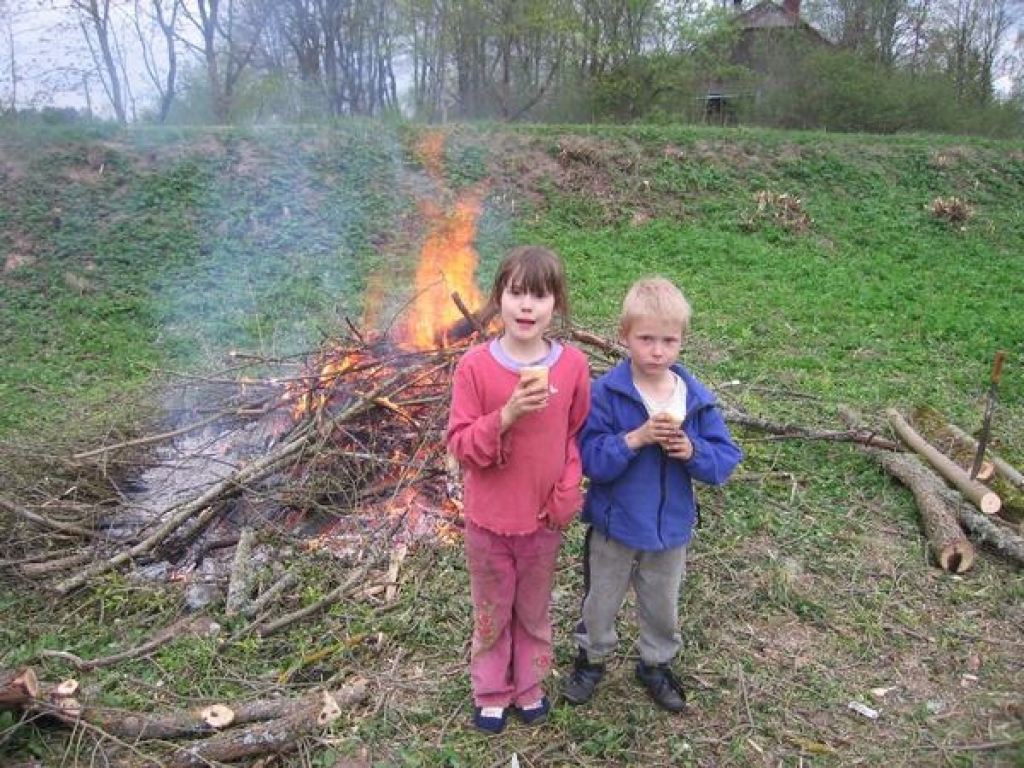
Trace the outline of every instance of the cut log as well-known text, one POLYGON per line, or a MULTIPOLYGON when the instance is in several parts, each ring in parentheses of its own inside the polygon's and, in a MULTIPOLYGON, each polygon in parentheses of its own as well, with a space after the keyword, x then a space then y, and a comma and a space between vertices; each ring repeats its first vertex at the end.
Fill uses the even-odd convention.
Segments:
POLYGON ((220 730, 229 726, 234 722, 235 714, 233 710, 225 705, 221 704, 215 704, 202 709, 200 713, 200 717, 207 725, 216 730, 220 730))
POLYGON ((173 766, 205 766, 222 762, 235 762, 256 756, 283 752, 292 749, 300 739, 328 725, 341 714, 341 703, 348 704, 365 696, 365 681, 361 681, 344 691, 340 702, 337 694, 322 691, 295 701, 287 708, 279 707, 279 717, 242 728, 233 728, 192 744, 178 752, 167 765, 173 766))
POLYGON ((55 698, 66 698, 74 696, 78 692, 80 685, 76 679, 72 678, 68 678, 56 685, 53 689, 51 695, 55 698))
MULTIPOLYGON (((865 446, 863 450, 889 474, 899 480, 909 488, 913 494, 921 519, 922 528, 936 563, 944 570, 954 573, 961 573, 972 567, 975 556, 975 549, 960 527, 956 512, 946 496, 949 491, 941 477, 933 472, 915 453, 895 453, 865 446)), ((860 416, 847 407, 841 406, 839 410, 840 417, 849 425, 856 426, 860 421, 860 416)))
POLYGON ((983 545, 1012 561, 1019 567, 1024 567, 1024 538, 1014 533, 978 511, 964 500, 954 491, 947 488, 943 493, 956 512, 959 521, 977 544, 983 545))
POLYGON ((39 694, 39 685, 37 677, 32 668, 27 667, 22 669, 12 670, 0 669, 0 711, 15 709, 19 709, 34 700, 39 694))
MULTIPOLYGON (((997 474, 1001 476, 1022 491, 1024 491, 1024 474, 1018 470, 1006 461, 988 449, 986 452, 988 459, 992 464, 997 474)), ((978 443, 975 439, 955 425, 950 423, 948 426, 951 432, 970 444, 976 449, 978 443)))
POLYGON ((920 456, 947 481, 956 487, 961 493, 984 513, 990 515, 997 513, 1002 505, 998 495, 981 483, 971 480, 966 472, 950 459, 929 443, 906 422, 897 410, 891 408, 886 410, 886 415, 891 425, 903 442, 920 456))
POLYGON ((896 454, 878 450, 868 449, 872 457, 891 475, 897 478, 912 491, 921 519, 922 528, 936 563, 945 571, 953 573, 963 573, 972 567, 975 557, 975 549, 960 527, 956 513, 948 503, 942 493, 946 489, 941 479, 915 456, 907 454, 896 454))
POLYGON ((360 679, 330 692, 312 691, 298 698, 259 700, 185 710, 162 712, 134 712, 97 706, 87 706, 72 698, 59 698, 52 695, 53 685, 45 686, 41 696, 26 703, 24 709, 48 715, 71 726, 80 720, 110 735, 133 742, 152 739, 169 740, 192 737, 205 737, 227 728, 226 722, 235 727, 223 732, 244 733, 246 729, 237 730, 237 726, 268 722, 282 722, 292 719, 305 719, 303 728, 316 729, 328 705, 338 710, 333 717, 340 715, 341 707, 350 707, 365 699, 367 692, 367 682, 360 679))

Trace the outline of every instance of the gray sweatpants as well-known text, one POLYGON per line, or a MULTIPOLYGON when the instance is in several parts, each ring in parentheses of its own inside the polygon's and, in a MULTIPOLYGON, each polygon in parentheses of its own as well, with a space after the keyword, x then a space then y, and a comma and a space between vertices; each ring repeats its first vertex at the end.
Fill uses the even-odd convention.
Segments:
POLYGON ((678 603, 681 585, 686 569, 686 546, 658 551, 642 551, 627 547, 590 528, 586 535, 584 558, 584 576, 585 592, 582 609, 582 620, 574 636, 592 664, 601 662, 616 649, 618 641, 615 624, 630 585, 635 592, 639 636, 638 649, 642 660, 648 664, 666 663, 673 660, 681 645, 681 637, 678 626, 678 603))

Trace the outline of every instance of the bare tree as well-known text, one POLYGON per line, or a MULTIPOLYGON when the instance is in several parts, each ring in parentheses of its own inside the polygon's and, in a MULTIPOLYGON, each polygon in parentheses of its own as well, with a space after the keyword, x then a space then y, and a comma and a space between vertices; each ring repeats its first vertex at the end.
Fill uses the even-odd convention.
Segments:
POLYGON ((10 94, 9 109, 12 113, 16 111, 17 103, 17 85, 18 81, 17 62, 17 58, 15 54, 15 44, 13 28, 9 20, 7 2, 0 2, 0 16, 4 21, 4 30, 6 33, 9 55, 10 87, 10 94))
POLYGON ((933 48, 940 64, 954 83, 958 100, 963 103, 983 106, 991 101, 998 58, 1011 30, 1020 17, 1021 4, 1019 0, 952 0, 943 8, 942 25, 935 35, 933 48))
POLYGON ((79 23, 101 83, 118 122, 127 123, 126 96, 127 82, 124 76, 124 60, 112 14, 116 6, 112 7, 112 0, 73 0, 70 7, 79 13, 79 23))
POLYGON ((146 74, 156 91, 158 98, 157 120, 162 123, 166 120, 175 96, 178 64, 176 30, 180 5, 179 0, 135 0, 135 17, 134 22, 146 74), (160 34, 159 50, 153 34, 160 34), (143 25, 148 20, 149 26, 143 25))
POLYGON ((179 39, 186 40, 189 47, 198 52, 204 62, 213 115, 220 122, 227 122, 230 116, 237 88, 257 49, 260 39, 260 30, 266 19, 258 13, 247 13, 248 7, 240 0, 181 0, 181 12, 200 36, 200 44, 192 43, 187 36, 179 39))

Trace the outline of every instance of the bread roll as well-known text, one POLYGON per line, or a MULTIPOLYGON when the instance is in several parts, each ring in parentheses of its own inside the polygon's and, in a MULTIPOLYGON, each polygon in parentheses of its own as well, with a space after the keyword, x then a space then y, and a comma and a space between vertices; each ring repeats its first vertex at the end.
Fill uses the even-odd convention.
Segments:
POLYGON ((684 420, 681 415, 671 410, 666 410, 658 413, 657 416, 660 420, 670 422, 675 429, 680 429, 684 420))
POLYGON ((528 383, 538 381, 542 383, 546 389, 548 385, 548 366, 521 366, 519 370, 520 379, 524 382, 528 383))

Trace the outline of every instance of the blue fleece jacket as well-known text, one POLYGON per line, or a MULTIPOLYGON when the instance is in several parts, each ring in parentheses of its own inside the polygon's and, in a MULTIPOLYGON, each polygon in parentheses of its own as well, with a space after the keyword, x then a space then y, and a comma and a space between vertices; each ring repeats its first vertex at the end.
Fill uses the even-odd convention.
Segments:
POLYGON ((678 363, 671 368, 685 381, 687 388, 687 413, 682 427, 695 448, 692 457, 687 462, 669 458, 660 445, 650 445, 634 451, 627 446, 625 435, 643 424, 649 416, 633 382, 628 358, 596 380, 592 388, 591 410, 579 438, 584 473, 589 479, 582 517, 598 531, 626 546, 640 550, 660 550, 687 544, 691 538, 697 515, 697 504, 692 480, 711 485, 723 484, 742 459, 742 451, 733 440, 711 392, 678 363))

